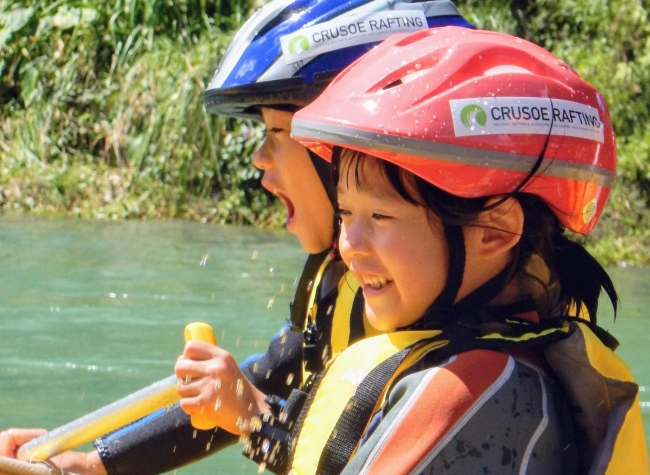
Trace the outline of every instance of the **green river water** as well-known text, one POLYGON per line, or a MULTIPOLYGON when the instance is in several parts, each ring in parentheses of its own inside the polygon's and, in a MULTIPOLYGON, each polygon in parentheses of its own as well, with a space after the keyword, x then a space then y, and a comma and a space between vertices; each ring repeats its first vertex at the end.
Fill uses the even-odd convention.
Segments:
MULTIPOLYGON (((96 222, 4 216, 0 221, 0 427, 34 427, 55 428, 172 374, 174 361, 183 348, 183 326, 192 321, 206 321, 214 327, 220 345, 233 353, 239 362, 252 353, 263 352, 270 338, 282 326, 305 256, 294 238, 284 231, 262 231, 250 228, 225 227, 188 222, 96 222)), ((647 313, 650 306, 650 269, 620 268, 609 269, 621 296, 622 307, 615 324, 608 304, 603 299, 598 322, 617 337, 622 344, 618 352, 628 363, 642 389, 640 400, 647 434, 650 430, 650 378, 647 313)), ((177 471, 178 475, 256 474, 258 468, 240 455, 238 446, 177 471)))

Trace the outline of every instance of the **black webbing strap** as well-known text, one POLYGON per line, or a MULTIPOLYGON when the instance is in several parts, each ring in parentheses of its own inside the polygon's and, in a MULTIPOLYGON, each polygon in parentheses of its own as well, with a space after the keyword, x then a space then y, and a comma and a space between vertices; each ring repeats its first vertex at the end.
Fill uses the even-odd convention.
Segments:
POLYGON ((291 329, 294 331, 301 332, 305 329, 305 325, 307 317, 309 303, 310 291, 320 267, 329 253, 329 249, 317 254, 310 254, 306 262, 302 273, 299 280, 294 299, 290 308, 291 313, 290 317, 291 329))
POLYGON ((309 388, 304 388, 309 391, 298 417, 294 423, 291 430, 291 442, 289 447, 288 462, 288 467, 293 466, 293 459, 295 454, 296 444, 306 417, 316 395, 319 386, 326 373, 326 369, 315 375, 309 382, 309 388))
POLYGON ((363 289, 359 288, 354 298, 351 311, 350 320, 350 331, 348 345, 349 346, 365 337, 365 330, 363 318, 364 316, 364 309, 365 305, 363 295, 363 289))
POLYGON ((320 475, 339 475, 348 462, 364 433, 381 394, 388 383, 412 348, 410 347, 398 352, 373 369, 360 383, 334 428, 320 458, 316 473, 320 475))

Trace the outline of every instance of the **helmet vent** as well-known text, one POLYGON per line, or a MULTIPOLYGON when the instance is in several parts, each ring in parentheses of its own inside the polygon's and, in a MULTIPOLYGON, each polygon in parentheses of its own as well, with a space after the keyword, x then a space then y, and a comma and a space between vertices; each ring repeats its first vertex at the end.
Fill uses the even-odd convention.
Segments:
POLYGON ((502 74, 510 74, 514 73, 523 74, 532 74, 531 71, 521 67, 513 65, 501 65, 492 68, 484 72, 484 76, 490 76, 502 74))
POLYGON ((390 83, 383 87, 383 90, 387 90, 398 86, 404 83, 403 82, 401 79, 397 79, 397 80, 390 83))

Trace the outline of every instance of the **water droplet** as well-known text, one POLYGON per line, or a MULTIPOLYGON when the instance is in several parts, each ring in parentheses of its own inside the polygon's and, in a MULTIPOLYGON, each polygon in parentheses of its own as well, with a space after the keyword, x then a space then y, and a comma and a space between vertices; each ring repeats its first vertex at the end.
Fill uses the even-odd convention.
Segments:
MULTIPOLYGON (((265 471, 266 467, 266 463, 265 462, 261 462, 259 465, 257 473, 260 474, 261 474, 265 471)), ((319 134, 320 136, 320 131, 319 134)))
POLYGON ((246 454, 250 453, 252 449, 252 443, 249 438, 249 440, 246 441, 244 445, 243 452, 246 454))
POLYGON ((269 269, 270 276, 271 278, 274 277, 274 269, 273 267, 269 269))
POLYGON ((193 432, 193 439, 196 439, 198 431, 195 429, 193 432))
POLYGON ((252 256, 251 260, 256 260, 258 256, 258 250, 254 250, 252 256))
POLYGON ((208 254, 203 255, 201 260, 199 264, 201 266, 205 266, 209 258, 210 253, 206 253, 208 254))
POLYGON ((243 396, 244 387, 242 379, 237 379, 236 388, 236 392, 238 399, 241 399, 243 396))
POLYGON ((220 409, 221 405, 221 398, 222 397, 218 396, 215 403, 214 410, 216 412, 220 409))
POLYGON ((286 384, 289 385, 291 384, 294 378, 294 374, 293 373, 289 373, 289 375, 287 377, 286 384))

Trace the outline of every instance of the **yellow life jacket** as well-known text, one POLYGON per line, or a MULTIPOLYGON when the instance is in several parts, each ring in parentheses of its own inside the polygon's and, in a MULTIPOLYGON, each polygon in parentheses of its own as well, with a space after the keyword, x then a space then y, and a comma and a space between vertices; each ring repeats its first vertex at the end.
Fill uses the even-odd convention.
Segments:
POLYGON ((318 385, 316 395, 309 407, 296 444, 292 465, 292 472, 300 475, 315 474, 321 454, 340 416, 345 410, 358 385, 368 374, 373 369, 401 350, 410 347, 414 347, 402 362, 404 369, 408 368, 434 347, 447 344, 447 340, 422 341, 438 337, 443 333, 439 330, 431 331, 408 331, 385 334, 367 338, 354 344, 341 353, 331 363, 324 378, 318 385))
POLYGON ((585 435, 586 442, 582 456, 592 474, 616 475, 629 473, 648 474, 648 456, 639 401, 639 388, 626 364, 609 348, 602 342, 586 324, 575 321, 571 323, 571 331, 567 338, 545 346, 544 350, 547 360, 562 383, 572 401, 581 411, 576 418, 577 425, 585 435))
MULTIPOLYGON (((464 349, 477 348, 525 348, 541 344, 551 366, 565 386, 574 404, 581 408, 582 414, 576 421, 580 430, 587 434, 588 443, 584 453, 580 454, 591 474, 621 474, 624 467, 633 473, 648 473, 648 458, 638 400, 638 387, 625 364, 594 333, 585 323, 563 321, 555 327, 527 331, 523 323, 523 330, 509 336, 496 332, 487 332, 466 345, 464 349)), ((295 475, 308 475, 319 473, 318 467, 323 463, 324 452, 332 451, 331 443, 344 439, 342 432, 347 431, 343 414, 355 409, 358 403, 357 387, 367 374, 382 366, 400 351, 405 351, 406 355, 377 392, 378 396, 371 411, 366 414, 368 422, 383 405, 391 384, 402 373, 430 352, 448 351, 456 347, 439 330, 399 332, 372 337, 356 343, 341 353, 329 365, 304 416, 294 448, 290 474, 295 475)), ((346 463, 356 452, 356 446, 342 463, 346 463)), ((360 427, 358 433, 358 441, 366 427, 360 427)), ((511 325, 522 325, 521 321, 512 320, 511 325)))
MULTIPOLYGON (((365 314, 362 294, 359 285, 350 271, 346 271, 342 278, 337 278, 334 285, 323 282, 329 267, 335 265, 328 254, 322 261, 315 275, 311 276, 306 272, 308 280, 306 287, 308 297, 303 304, 304 310, 294 318, 294 329, 302 331, 308 335, 317 328, 324 328, 328 329, 323 341, 314 342, 312 349, 308 341, 302 357, 307 361, 303 369, 303 381, 307 381, 310 374, 322 370, 329 361, 348 347, 352 342, 363 338, 381 334, 369 322, 365 314)), ((301 293, 300 285, 296 295, 301 293)))

